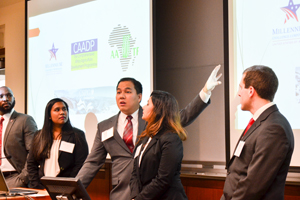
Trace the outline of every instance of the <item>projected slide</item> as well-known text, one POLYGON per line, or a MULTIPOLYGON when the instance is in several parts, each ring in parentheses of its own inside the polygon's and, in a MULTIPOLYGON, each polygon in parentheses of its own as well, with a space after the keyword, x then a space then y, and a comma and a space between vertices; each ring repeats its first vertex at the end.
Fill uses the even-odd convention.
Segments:
MULTIPOLYGON (((231 64, 230 91, 231 103, 230 107, 231 111, 231 154, 237 141, 252 115, 248 112, 242 111, 239 104, 239 97, 236 96, 238 89, 238 85, 242 77, 242 72, 247 68, 253 65, 265 65, 273 68, 279 79, 279 87, 274 100, 280 111, 288 120, 294 130, 295 138, 300 137, 298 132, 300 128, 300 61, 299 57, 300 47, 300 24, 299 20, 300 14, 300 0, 279 0, 275 1, 269 0, 233 0, 231 7, 232 11, 231 28, 231 64)), ((300 165, 300 160, 293 159, 291 165, 300 165)), ((300 152, 300 147, 296 144, 294 152, 300 152)))
MULTIPOLYGON (((55 97, 63 98, 70 107, 70 117, 72 125, 88 132, 91 126, 95 127, 93 133, 86 133, 90 148, 95 134, 96 123, 117 114, 118 110, 115 99, 117 81, 123 77, 134 77, 143 84, 143 100, 141 105, 145 105, 152 89, 152 44, 151 3, 147 1, 121 0, 104 1, 100 0, 83 3, 54 11, 47 11, 40 15, 30 16, 30 9, 34 8, 39 1, 29 1, 29 13, 28 66, 28 114, 32 115, 40 128, 42 127, 45 107, 48 101, 55 97)), ((57 1, 58 5, 63 1, 57 1)))

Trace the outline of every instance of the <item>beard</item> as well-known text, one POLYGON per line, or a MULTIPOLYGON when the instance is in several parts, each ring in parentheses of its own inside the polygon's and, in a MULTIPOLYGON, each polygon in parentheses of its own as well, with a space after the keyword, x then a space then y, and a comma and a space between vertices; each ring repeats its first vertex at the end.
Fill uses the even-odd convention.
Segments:
POLYGON ((0 111, 4 114, 10 113, 13 108, 14 108, 15 104, 15 100, 14 100, 11 105, 7 108, 5 108, 1 106, 0 107, 0 111))

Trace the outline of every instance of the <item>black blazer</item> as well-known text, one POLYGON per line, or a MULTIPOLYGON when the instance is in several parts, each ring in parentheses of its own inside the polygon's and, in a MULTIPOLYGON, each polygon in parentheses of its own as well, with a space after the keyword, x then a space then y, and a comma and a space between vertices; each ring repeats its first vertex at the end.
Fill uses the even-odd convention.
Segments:
MULTIPOLYGON (((60 173, 56 177, 75 177, 80 169, 88 154, 88 145, 85 136, 84 132, 76 128, 73 128, 74 132, 70 134, 62 134, 62 139, 60 140, 75 144, 74 148, 73 153, 63 152, 65 151, 59 151, 59 160, 58 160, 60 168, 60 173)), ((29 176, 30 183, 30 187, 33 188, 43 189, 45 187, 40 183, 40 178, 44 176, 44 167, 45 159, 38 161, 34 158, 32 150, 30 150, 28 160, 28 164, 27 168, 29 176)))
MULTIPOLYGON (((79 172, 77 176, 81 181, 86 188, 96 175, 99 170, 105 162, 106 157, 109 152, 112 160, 112 182, 113 188, 110 193, 110 199, 117 200, 130 199, 130 190, 129 183, 134 162, 133 155, 117 132, 118 114, 110 118, 99 123, 93 146, 89 155, 84 164, 82 168, 79 172), (103 132, 112 128, 114 129, 114 136, 102 142, 102 136, 103 132)), ((195 98, 182 110, 180 112, 181 123, 183 127, 188 125, 192 123, 205 108, 210 104, 210 99, 208 103, 204 103, 200 97, 198 93, 195 98)), ((139 110, 138 121, 138 134, 139 136, 146 126, 146 122, 142 118, 142 109, 140 106, 139 110)))
MULTIPOLYGON (((160 131, 157 135, 154 136, 145 150, 143 154, 141 162, 139 167, 140 155, 135 158, 134 163, 134 167, 130 181, 131 197, 133 199, 139 200, 152 199, 158 200, 159 199, 169 199, 176 200, 174 199, 182 200, 187 199, 183 186, 180 179, 181 162, 183 157, 183 148, 182 141, 176 133, 160 131)), ((148 138, 143 139, 141 146, 143 146, 148 142, 148 138)))

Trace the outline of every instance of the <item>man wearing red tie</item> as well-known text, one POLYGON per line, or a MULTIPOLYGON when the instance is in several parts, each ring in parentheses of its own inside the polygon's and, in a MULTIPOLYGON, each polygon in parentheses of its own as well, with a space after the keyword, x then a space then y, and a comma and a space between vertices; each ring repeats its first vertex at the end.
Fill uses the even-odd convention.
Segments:
POLYGON ((0 141, 1 149, 0 154, 1 160, 1 170, 5 177, 8 187, 28 187, 28 175, 26 167, 27 158, 28 152, 30 148, 34 133, 38 130, 35 121, 31 116, 16 112, 13 108, 15 104, 15 99, 12 92, 10 88, 4 86, 0 88, 0 141))
MULTIPOLYGON (((129 184, 134 161, 135 149, 135 145, 139 135, 143 132, 146 126, 146 122, 142 118, 143 109, 140 106, 140 102, 142 98, 142 86, 140 82, 132 78, 123 78, 118 82, 116 90, 116 101, 120 112, 116 115, 99 123, 97 128, 98 128, 92 149, 77 176, 82 182, 85 187, 87 187, 95 176, 104 163, 107 155, 109 153, 112 160, 112 184, 113 188, 110 194, 110 199, 117 200, 130 199, 130 189, 129 184)), ((221 74, 217 76, 220 65, 214 69, 205 86, 196 96, 185 109, 180 112, 182 126, 186 126, 193 122, 202 111, 209 105, 211 92, 215 87, 221 83, 218 79, 220 78, 221 74)))
POLYGON ((287 120, 279 111, 273 100, 278 87, 278 80, 273 70, 265 66, 257 65, 246 69, 240 82, 238 94, 240 98, 241 109, 245 111, 250 111, 253 115, 253 119, 250 120, 249 124, 241 136, 233 155, 227 167, 228 171, 221 200, 284 200, 284 194, 285 182, 294 147, 294 139, 291 127, 287 120))

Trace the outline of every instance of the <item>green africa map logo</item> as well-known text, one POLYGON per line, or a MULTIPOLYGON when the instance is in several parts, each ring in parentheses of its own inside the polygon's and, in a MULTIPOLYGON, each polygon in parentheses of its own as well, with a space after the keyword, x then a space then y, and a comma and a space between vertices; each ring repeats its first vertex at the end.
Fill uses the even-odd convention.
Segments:
POLYGON ((121 24, 116 27, 112 29, 114 30, 110 33, 108 42, 111 47, 115 47, 116 49, 111 50, 111 54, 110 58, 113 59, 119 59, 121 64, 121 67, 123 71, 127 71, 127 70, 130 63, 131 61, 133 66, 134 64, 135 58, 138 56, 139 52, 139 47, 135 47, 136 39, 133 39, 129 30, 126 26, 121 27, 121 24))

